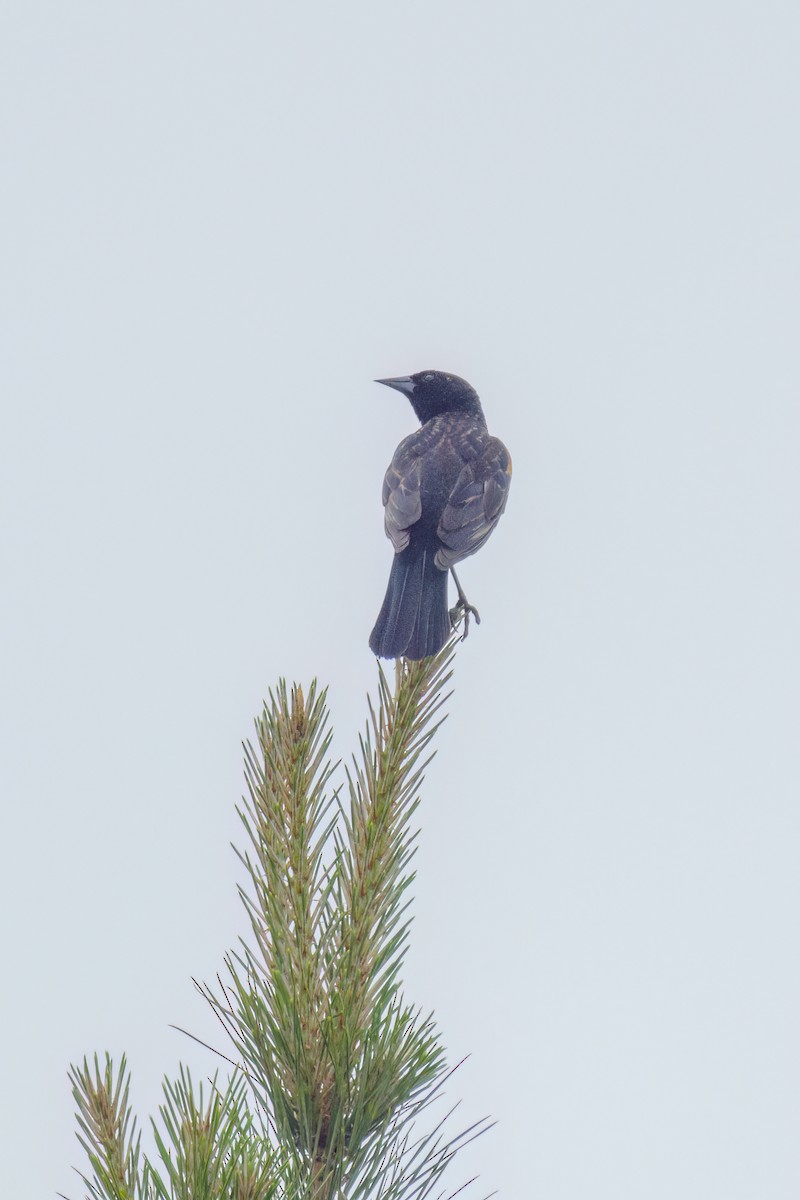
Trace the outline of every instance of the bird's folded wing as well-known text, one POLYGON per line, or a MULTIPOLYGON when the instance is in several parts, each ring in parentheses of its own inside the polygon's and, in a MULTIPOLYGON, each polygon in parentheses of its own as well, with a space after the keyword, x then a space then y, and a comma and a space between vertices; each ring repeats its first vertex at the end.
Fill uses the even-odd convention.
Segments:
POLYGON ((421 460, 418 454, 411 451, 406 445, 407 438, 398 448, 386 473, 383 486, 384 522, 386 535, 391 539, 396 553, 403 551, 410 541, 409 528, 420 519, 422 511, 421 488, 421 460))
POLYGON ((436 565, 445 570, 478 550, 489 537, 506 506, 511 478, 511 460, 507 450, 497 438, 490 438, 480 456, 466 464, 459 474, 439 523, 437 533, 442 545, 435 555, 436 565))

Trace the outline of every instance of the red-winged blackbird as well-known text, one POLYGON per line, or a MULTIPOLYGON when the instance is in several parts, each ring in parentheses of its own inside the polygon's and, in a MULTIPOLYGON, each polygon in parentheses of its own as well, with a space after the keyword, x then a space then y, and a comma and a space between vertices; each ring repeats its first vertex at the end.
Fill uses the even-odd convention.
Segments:
POLYGON ((384 477, 383 494, 385 532, 393 543, 395 555, 384 602, 368 643, 378 657, 421 659, 440 651, 460 611, 468 622, 470 611, 479 620, 476 610, 468 604, 452 567, 479 549, 490 535, 506 506, 511 476, 511 457, 501 441, 489 435, 478 395, 464 379, 438 371, 424 371, 413 375, 375 381, 406 393, 422 427, 401 442, 384 477), (452 571, 460 599, 452 612, 447 612, 447 572, 452 571))

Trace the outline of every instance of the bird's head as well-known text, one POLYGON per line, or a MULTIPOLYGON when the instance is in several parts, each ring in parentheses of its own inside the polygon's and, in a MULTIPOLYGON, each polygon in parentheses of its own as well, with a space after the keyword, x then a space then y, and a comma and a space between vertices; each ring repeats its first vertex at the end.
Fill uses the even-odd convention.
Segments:
POLYGON ((482 413, 478 394, 467 381, 453 374, 441 371, 427 370, 412 375, 375 380, 380 383, 405 393, 408 397, 421 424, 444 413, 482 413))

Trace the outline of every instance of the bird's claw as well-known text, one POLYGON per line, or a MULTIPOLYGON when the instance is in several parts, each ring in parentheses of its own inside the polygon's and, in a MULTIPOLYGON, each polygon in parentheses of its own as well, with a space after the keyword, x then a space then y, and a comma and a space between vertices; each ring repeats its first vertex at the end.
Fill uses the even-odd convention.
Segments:
POLYGON ((480 616, 476 607, 468 603, 465 599, 459 598, 455 606, 449 610, 449 615, 452 629, 457 629, 463 618, 464 624, 464 630, 460 640, 464 641, 468 635, 470 615, 474 617, 476 625, 480 625, 480 616))

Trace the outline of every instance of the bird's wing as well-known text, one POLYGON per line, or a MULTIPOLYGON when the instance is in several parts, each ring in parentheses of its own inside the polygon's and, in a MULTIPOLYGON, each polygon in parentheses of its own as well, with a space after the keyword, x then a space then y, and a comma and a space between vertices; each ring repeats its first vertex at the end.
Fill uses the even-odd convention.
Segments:
POLYGON ((478 550, 489 537, 506 506, 510 486, 512 469, 510 454, 497 438, 489 438, 480 455, 466 464, 460 472, 441 517, 437 531, 441 546, 435 556, 436 565, 445 570, 478 550))
POLYGON ((383 487, 384 521, 386 535, 391 539, 396 553, 403 551, 410 541, 409 528, 420 519, 422 512, 421 485, 421 458, 413 446, 414 434, 400 443, 386 472, 383 487))

